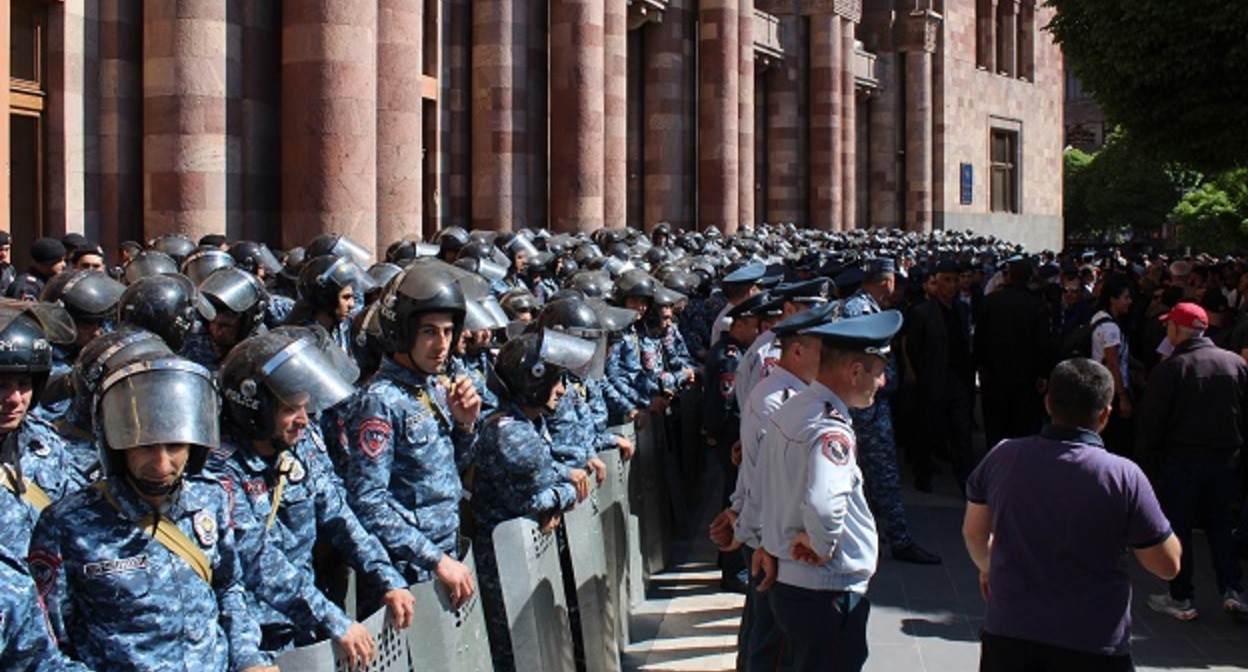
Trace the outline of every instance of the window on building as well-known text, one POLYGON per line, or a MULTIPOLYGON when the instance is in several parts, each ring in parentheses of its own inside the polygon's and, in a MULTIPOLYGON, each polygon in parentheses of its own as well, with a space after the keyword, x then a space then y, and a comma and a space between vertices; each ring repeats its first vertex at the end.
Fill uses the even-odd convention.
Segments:
POLYGON ((28 264, 28 243, 43 234, 42 186, 43 182, 43 136, 46 92, 45 87, 45 71, 47 4, 39 0, 13 0, 0 10, 10 12, 10 42, 9 116, 8 120, 10 137, 8 175, 10 194, 9 205, 10 231, 16 241, 25 241, 25 245, 13 244, 12 261, 20 268, 28 264))
POLYGON ((976 55, 977 67, 990 71, 994 71, 995 55, 995 9, 993 0, 976 0, 976 55))
POLYGON ((1019 213, 1019 181, 1018 177, 1019 155, 1019 133, 1015 130, 992 128, 990 146, 991 158, 991 208, 992 212, 1019 213))
POLYGON ((1035 15, 1036 4, 1035 0, 1023 0, 1018 18, 1018 77, 1030 81, 1035 81, 1036 13, 1035 15))

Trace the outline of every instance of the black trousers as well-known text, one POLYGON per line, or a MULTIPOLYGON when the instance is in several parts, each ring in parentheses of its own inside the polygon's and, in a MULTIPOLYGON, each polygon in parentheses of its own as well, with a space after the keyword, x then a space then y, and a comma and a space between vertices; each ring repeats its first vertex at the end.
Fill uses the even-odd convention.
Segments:
POLYGON ((1044 413, 1042 398, 1037 394, 1034 381, 1018 382, 983 382, 982 387, 982 405, 986 445, 989 450, 1002 440, 1009 438, 1017 438, 1034 435, 1041 429, 1044 413))
POLYGON ((1016 638, 994 635, 987 632, 981 632, 982 645, 979 672, 1131 672, 1135 669, 1130 655, 1114 656, 1078 651, 1016 638))
POLYGON ((951 381, 941 389, 925 391, 919 400, 923 434, 917 438, 917 445, 922 447, 915 466, 915 470, 922 470, 934 456, 947 455, 959 488, 964 490, 965 482, 976 465, 972 444, 972 407, 974 391, 970 384, 959 381, 951 381))

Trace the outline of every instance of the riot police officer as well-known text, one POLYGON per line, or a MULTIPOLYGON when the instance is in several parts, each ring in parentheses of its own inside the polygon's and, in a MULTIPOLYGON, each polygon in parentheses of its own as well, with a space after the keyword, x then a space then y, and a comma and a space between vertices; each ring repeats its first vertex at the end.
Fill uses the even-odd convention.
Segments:
POLYGON ((484 422, 479 442, 472 505, 476 526, 474 545, 477 553, 492 654, 497 672, 516 670, 498 577, 497 560, 493 550, 492 533, 497 525, 517 517, 536 517, 543 532, 550 532, 561 522, 561 513, 575 504, 579 496, 573 483, 561 476, 552 455, 554 442, 544 419, 555 411, 564 392, 564 373, 570 369, 586 376, 596 348, 594 343, 546 329, 538 333, 525 333, 506 342, 498 354, 495 382, 503 407, 484 422))
POLYGON ((226 493, 220 484, 199 474, 210 449, 218 444, 218 402, 210 372, 180 357, 135 362, 110 375, 103 385, 98 408, 105 480, 57 502, 40 519, 31 542, 30 567, 45 600, 56 638, 70 656, 96 669, 163 670, 171 666, 212 672, 274 670, 258 648, 260 630, 248 611, 226 493))
POLYGON ((351 328, 351 317, 355 314, 357 306, 357 292, 361 295, 373 285, 372 280, 351 258, 325 255, 308 259, 300 271, 298 284, 299 298, 284 324, 295 326, 319 325, 327 331, 342 350, 350 356, 354 356, 351 328))
POLYGON ((254 610, 263 634, 261 649, 271 651, 310 644, 325 631, 337 642, 353 665, 367 665, 376 653, 375 643, 362 624, 354 623, 313 584, 313 545, 322 532, 376 588, 400 629, 410 624, 413 600, 403 577, 392 567, 382 543, 366 532, 346 503, 346 495, 309 417, 341 402, 351 394, 354 371, 339 371, 350 363, 340 355, 338 366, 318 348, 317 336, 306 328, 285 327, 244 340, 223 360, 220 379, 228 420, 229 435, 209 459, 208 470, 234 493, 235 533, 249 587, 260 599, 274 591, 297 594, 295 613, 280 611, 292 600, 256 600, 254 610), (275 563, 253 549, 270 542, 281 554, 275 563))
POLYGON ((77 466, 54 427, 30 412, 47 383, 51 367, 52 339, 68 343, 73 337, 72 320, 60 307, 4 299, 0 304, 0 487, 0 547, 5 548, 11 557, 25 558, 33 528, 41 510, 87 484, 87 477, 77 466))
POLYGON ((450 380, 443 374, 465 320, 466 300, 451 267, 441 262, 421 259, 394 280, 379 304, 379 322, 387 355, 373 379, 358 394, 344 424, 349 458, 346 482, 350 502, 366 529, 378 537, 407 581, 414 583, 436 578, 446 585, 453 602, 459 606, 476 590, 471 572, 458 558, 459 504, 462 487, 459 473, 472 462, 481 401, 467 376, 450 380))
POLYGON ((118 303, 117 318, 119 324, 126 324, 147 330, 161 337, 174 353, 180 353, 191 335, 199 326, 199 320, 211 321, 215 316, 215 310, 188 278, 176 273, 169 273, 143 277, 133 281, 122 295, 118 303))
POLYGON ((264 329, 264 321, 271 298, 259 280, 247 271, 234 267, 223 267, 214 271, 199 284, 199 292, 212 306, 215 314, 206 324, 203 330, 191 335, 182 355, 214 371, 218 368, 220 362, 235 345, 251 335, 264 329))

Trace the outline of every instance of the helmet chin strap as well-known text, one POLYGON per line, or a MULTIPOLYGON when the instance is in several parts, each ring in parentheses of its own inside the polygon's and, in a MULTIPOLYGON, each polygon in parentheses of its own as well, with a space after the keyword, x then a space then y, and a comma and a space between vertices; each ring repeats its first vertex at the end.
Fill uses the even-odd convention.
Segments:
POLYGON ((162 482, 143 479, 134 476, 127 468, 126 477, 129 483, 141 494, 148 497, 166 497, 174 493, 181 485, 183 481, 183 475, 179 474, 172 482, 167 484, 162 482))

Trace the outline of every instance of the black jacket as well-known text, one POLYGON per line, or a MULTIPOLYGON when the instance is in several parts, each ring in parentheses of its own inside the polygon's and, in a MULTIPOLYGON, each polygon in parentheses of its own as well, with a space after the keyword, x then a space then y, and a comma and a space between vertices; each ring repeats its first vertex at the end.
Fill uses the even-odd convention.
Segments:
POLYGON ((1192 456, 1213 455, 1232 452, 1242 445, 1245 435, 1245 405, 1248 401, 1248 365, 1240 355, 1218 348, 1208 337, 1198 337, 1181 344, 1169 358, 1157 365, 1149 378, 1144 399, 1136 414, 1140 423, 1138 435, 1142 455, 1192 456))

